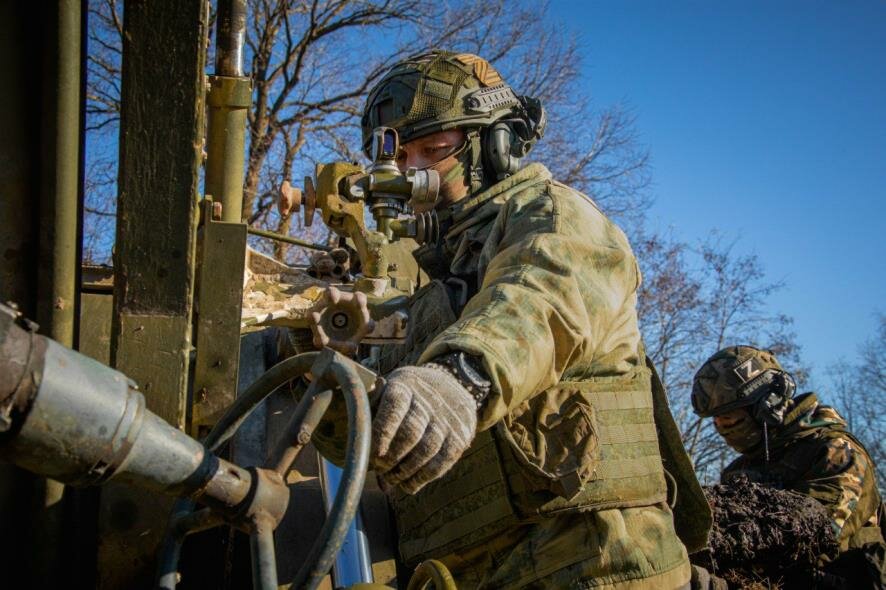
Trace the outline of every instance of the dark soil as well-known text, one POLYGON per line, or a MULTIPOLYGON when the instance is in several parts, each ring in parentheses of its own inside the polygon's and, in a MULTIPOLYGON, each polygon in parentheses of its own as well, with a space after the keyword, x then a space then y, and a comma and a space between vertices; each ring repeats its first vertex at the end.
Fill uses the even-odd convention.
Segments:
POLYGON ((705 491, 713 512, 713 525, 709 541, 710 553, 693 555, 693 561, 727 580, 731 587, 746 588, 803 587, 809 581, 819 559, 823 555, 836 556, 838 546, 827 512, 819 502, 801 494, 775 489, 739 478, 726 485, 706 486, 705 491))

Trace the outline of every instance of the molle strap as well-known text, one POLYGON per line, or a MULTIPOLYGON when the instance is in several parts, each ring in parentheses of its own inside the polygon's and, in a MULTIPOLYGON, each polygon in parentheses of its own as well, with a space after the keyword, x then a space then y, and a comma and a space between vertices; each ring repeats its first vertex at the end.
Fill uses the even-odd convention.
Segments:
POLYGON ((392 500, 398 523, 401 556, 409 564, 462 551, 481 543, 515 525, 530 522, 561 512, 651 505, 666 500, 666 487, 656 433, 648 370, 643 367, 630 375, 562 384, 537 396, 539 407, 529 406, 524 414, 479 435, 451 471, 413 496, 398 493, 392 500), (548 439, 535 447, 527 441, 535 437, 548 439))
POLYGON ((470 448, 444 477, 430 484, 413 497, 397 490, 392 498, 399 532, 399 548, 402 557, 409 565, 430 557, 445 555, 479 543, 520 522, 511 506, 495 440, 488 430, 478 434, 470 448))
POLYGON ((575 424, 574 429, 587 428, 593 439, 576 462, 554 463, 557 440, 579 440, 573 433, 550 430, 541 425, 536 436, 548 439, 544 445, 533 445, 518 421, 499 429, 507 444, 504 450, 504 467, 513 496, 514 503, 522 517, 530 518, 578 509, 599 509, 649 505, 666 500, 666 488, 654 416, 648 371, 644 368, 626 376, 558 384, 557 388, 576 399, 588 424, 575 424))

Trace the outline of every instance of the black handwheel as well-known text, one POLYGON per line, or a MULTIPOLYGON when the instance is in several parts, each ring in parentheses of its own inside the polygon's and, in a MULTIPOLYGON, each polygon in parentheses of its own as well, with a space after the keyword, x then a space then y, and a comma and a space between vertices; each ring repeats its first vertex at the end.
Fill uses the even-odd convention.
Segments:
MULTIPOLYGON (((358 507, 368 466, 371 416, 367 390, 374 384, 376 377, 372 372, 331 349, 318 352, 304 353, 285 360, 271 368, 237 398, 202 443, 209 452, 217 452, 234 434, 260 402, 281 386, 298 377, 310 374, 311 382, 304 395, 295 408, 285 436, 288 442, 267 467, 284 480, 300 450, 309 442, 314 429, 330 405, 335 389, 340 389, 345 398, 347 408, 348 432, 344 470, 339 488, 325 523, 308 556, 292 583, 293 590, 315 589, 331 567, 358 507)), ((157 587, 164 590, 173 590, 178 580, 178 565, 182 543, 188 534, 231 522, 230 516, 207 508, 196 511, 192 500, 180 499, 173 510, 160 551, 157 576, 157 587)), ((277 523, 261 516, 259 509, 249 526, 254 588, 274 590, 278 587, 273 532, 277 523)))

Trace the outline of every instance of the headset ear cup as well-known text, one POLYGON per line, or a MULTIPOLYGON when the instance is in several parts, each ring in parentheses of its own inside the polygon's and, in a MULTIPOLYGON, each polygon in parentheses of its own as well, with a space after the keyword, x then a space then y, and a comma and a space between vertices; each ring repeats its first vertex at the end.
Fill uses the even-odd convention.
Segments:
POLYGON ((512 125, 506 121, 500 121, 485 130, 485 135, 483 143, 484 159, 494 173, 496 180, 500 181, 516 172, 520 166, 520 159, 512 155, 512 147, 517 137, 512 125))
POLYGON ((754 409, 755 419, 762 423, 777 426, 783 423, 788 401, 792 398, 796 389, 796 384, 791 375, 783 371, 776 371, 768 394, 762 396, 756 403, 754 409))
POLYGON ((794 395, 796 391, 796 383, 792 375, 786 372, 782 372, 781 374, 784 381, 784 395, 785 401, 791 399, 794 395))

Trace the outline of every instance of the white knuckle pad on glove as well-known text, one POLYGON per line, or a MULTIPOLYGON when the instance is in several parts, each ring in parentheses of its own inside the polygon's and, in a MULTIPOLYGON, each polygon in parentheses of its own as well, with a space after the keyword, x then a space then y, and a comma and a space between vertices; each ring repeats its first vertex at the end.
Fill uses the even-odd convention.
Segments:
POLYGON ((384 482, 391 486, 398 485, 408 493, 415 493, 427 484, 446 473, 468 447, 475 436, 477 423, 476 402, 468 390, 450 373, 436 366, 406 366, 390 373, 372 424, 373 465, 384 482))

